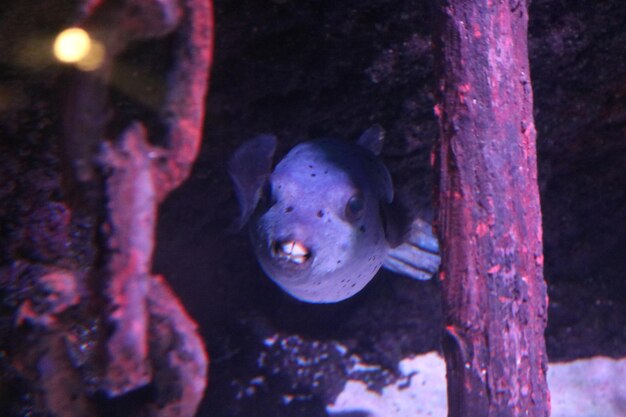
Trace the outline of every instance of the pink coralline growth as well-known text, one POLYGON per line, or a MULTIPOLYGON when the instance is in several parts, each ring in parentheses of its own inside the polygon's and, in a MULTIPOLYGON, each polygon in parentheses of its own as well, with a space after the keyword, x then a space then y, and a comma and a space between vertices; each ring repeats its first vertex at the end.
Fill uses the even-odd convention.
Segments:
POLYGON ((73 225, 81 221, 88 231, 90 255, 75 261, 74 269, 43 268, 34 274, 30 292, 20 301, 15 322, 23 348, 13 359, 13 366, 33 387, 35 408, 55 416, 104 415, 108 403, 125 403, 126 415, 186 417, 195 413, 207 383, 208 359, 196 325, 162 277, 151 274, 158 204, 187 177, 199 150, 212 47, 212 10, 210 0, 85 1, 79 11, 81 18, 74 24, 83 28, 105 48, 106 57, 100 68, 88 73, 71 69, 67 81, 70 85, 61 116, 63 123, 61 146, 65 164, 63 181, 73 225), (108 114, 115 116, 116 109, 108 103, 116 60, 137 42, 158 40, 168 38, 170 63, 166 70, 163 97, 153 112, 157 113, 164 133, 156 139, 141 118, 128 121, 111 137, 108 114))

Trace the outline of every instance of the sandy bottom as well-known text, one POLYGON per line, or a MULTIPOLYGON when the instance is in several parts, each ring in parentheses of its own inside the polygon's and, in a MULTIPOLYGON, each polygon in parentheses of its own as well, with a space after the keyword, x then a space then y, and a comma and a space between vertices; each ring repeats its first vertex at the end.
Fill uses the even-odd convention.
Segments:
MULTIPOLYGON (((363 382, 350 380, 335 402, 327 407, 330 414, 334 416, 356 415, 366 417, 409 417, 422 416, 445 417, 447 412, 446 401, 445 366, 443 359, 436 353, 432 352, 427 354, 404 359, 400 364, 400 369, 405 377, 395 383, 384 388, 381 394, 368 390, 363 382)), ((626 357, 618 360, 602 357, 593 358, 564 363, 551 363, 548 374, 548 383, 550 388, 552 401, 552 417, 626 417, 626 357)))

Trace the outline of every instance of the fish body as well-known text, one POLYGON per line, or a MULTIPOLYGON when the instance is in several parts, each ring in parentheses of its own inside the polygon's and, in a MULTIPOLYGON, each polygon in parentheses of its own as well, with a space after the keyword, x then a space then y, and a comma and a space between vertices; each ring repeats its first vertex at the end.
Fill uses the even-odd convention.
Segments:
POLYGON ((271 170, 273 156, 276 146, 275 136, 263 135, 244 143, 235 153, 229 163, 229 171, 233 180, 242 211, 241 224, 248 223, 249 234, 258 260, 265 273, 285 291, 299 300, 316 303, 328 303, 341 301, 357 293, 371 280, 388 258, 392 248, 398 246, 405 233, 399 233, 401 220, 390 215, 393 198, 393 186, 388 170, 376 156, 382 147, 383 131, 378 125, 366 130, 356 144, 334 139, 322 139, 298 144, 271 170))

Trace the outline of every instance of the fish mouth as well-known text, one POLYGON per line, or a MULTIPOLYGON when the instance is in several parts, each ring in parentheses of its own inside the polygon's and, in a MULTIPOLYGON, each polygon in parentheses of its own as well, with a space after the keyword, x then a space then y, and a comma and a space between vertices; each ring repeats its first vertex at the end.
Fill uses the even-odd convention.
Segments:
POLYGON ((271 251, 274 258, 285 261, 288 261, 297 265, 301 265, 307 262, 312 256, 311 250, 301 243, 295 240, 290 240, 280 241, 276 240, 271 245, 271 251))

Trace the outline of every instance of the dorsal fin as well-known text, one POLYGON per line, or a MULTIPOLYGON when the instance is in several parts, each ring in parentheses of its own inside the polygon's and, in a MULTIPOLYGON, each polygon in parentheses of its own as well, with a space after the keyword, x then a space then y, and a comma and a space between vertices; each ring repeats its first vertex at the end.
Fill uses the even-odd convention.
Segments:
POLYGON ((357 144, 369 150, 376 155, 380 155, 383 147, 384 143, 385 130, 379 124, 375 124, 363 132, 357 141, 357 144))

